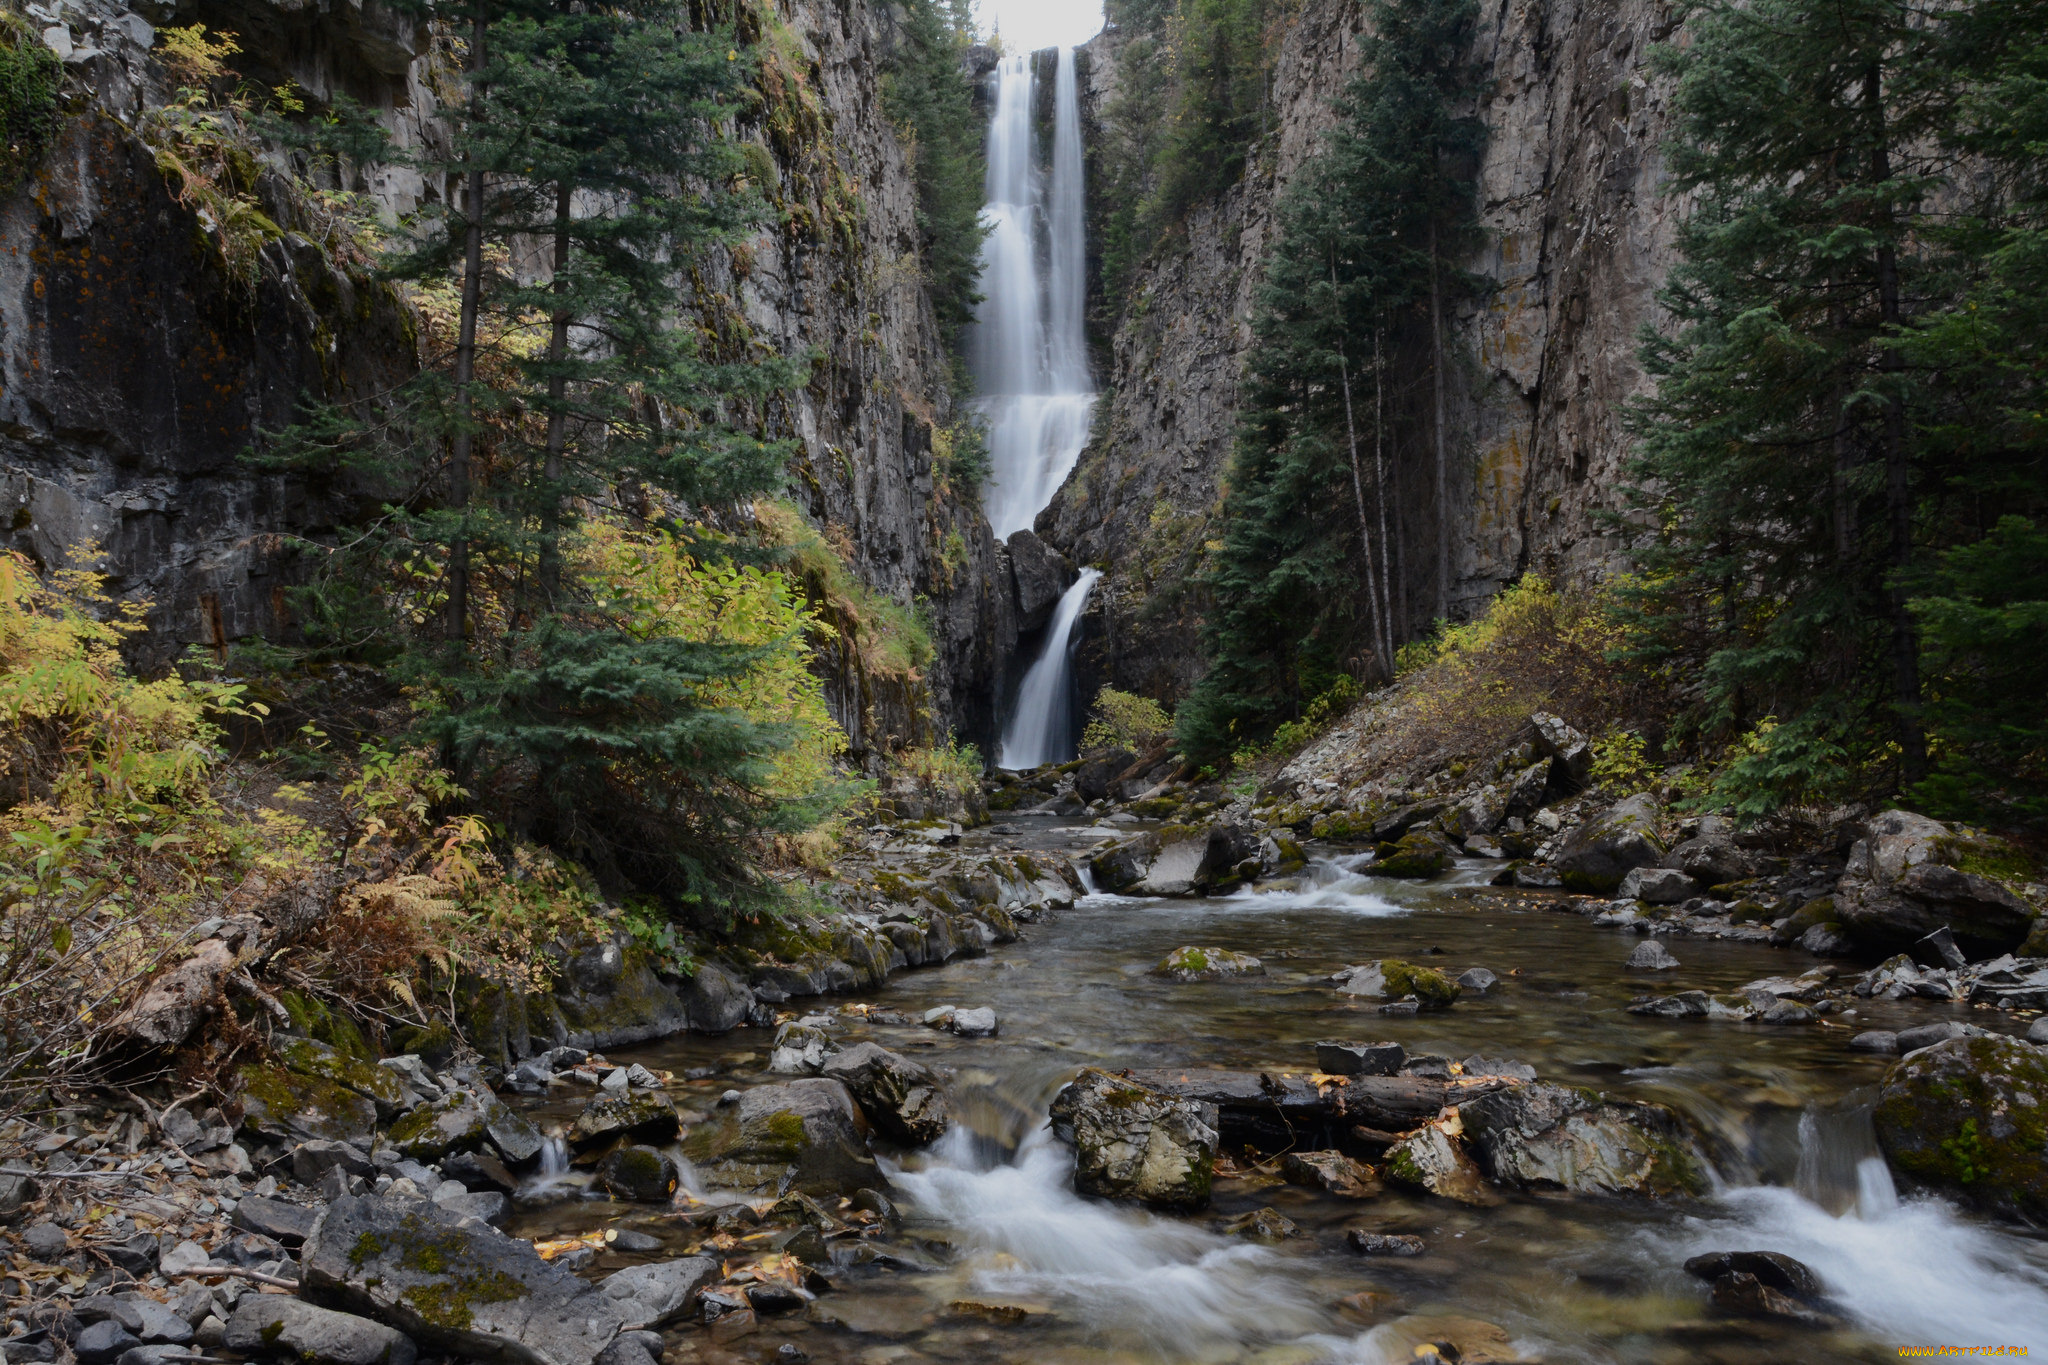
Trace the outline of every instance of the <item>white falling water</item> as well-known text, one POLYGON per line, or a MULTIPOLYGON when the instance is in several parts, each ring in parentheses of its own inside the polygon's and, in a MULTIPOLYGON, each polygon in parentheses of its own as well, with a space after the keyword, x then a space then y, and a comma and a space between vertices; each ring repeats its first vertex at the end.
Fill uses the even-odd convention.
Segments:
POLYGON ((1029 768, 1071 757, 1077 740, 1072 713, 1074 632, 1089 594, 1101 573, 1091 568, 1085 569, 1058 602, 1046 634, 1044 650, 1022 680, 1013 714, 1003 737, 998 765, 1012 770, 1029 768))
POLYGON ((991 229, 983 247, 982 300, 970 340, 970 357, 989 434, 992 469, 983 494, 988 518, 998 539, 1030 526, 1069 473, 1087 439, 1093 400, 1085 337, 1086 262, 1082 151, 1073 51, 1063 46, 1058 52, 1055 82, 1055 124, 1049 177, 1041 171, 1033 137, 1034 73, 1029 55, 1004 59, 998 71, 995 109, 988 137, 985 216, 991 229))
MULTIPOLYGON (((1088 437, 1093 401, 1085 335, 1086 267, 1082 148, 1073 50, 1062 46, 1056 56, 1051 174, 1042 173, 1034 139, 1035 74, 1029 55, 1004 59, 998 71, 995 107, 989 132, 985 214, 991 230, 983 247, 983 290, 970 345, 970 357, 989 434, 991 473, 984 490, 986 514, 998 539, 1030 527, 1068 475, 1088 437)), ((1090 570, 1061 599, 1039 656, 1026 675, 1003 738, 1000 761, 1007 767, 1029 767, 1071 757, 1075 740, 1071 715, 1073 631, 1096 575, 1090 570)))

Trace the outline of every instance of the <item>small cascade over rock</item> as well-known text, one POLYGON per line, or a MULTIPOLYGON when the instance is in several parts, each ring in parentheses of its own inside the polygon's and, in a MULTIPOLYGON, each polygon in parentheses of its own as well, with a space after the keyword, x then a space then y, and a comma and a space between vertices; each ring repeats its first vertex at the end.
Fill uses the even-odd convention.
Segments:
POLYGON ((1012 769, 1025 769, 1072 757, 1078 740, 1073 703, 1075 633, 1090 593, 1102 574, 1093 568, 1083 570, 1075 582, 1061 597, 1046 633, 1043 651, 1022 680, 1013 712, 1002 739, 998 765, 1012 769))

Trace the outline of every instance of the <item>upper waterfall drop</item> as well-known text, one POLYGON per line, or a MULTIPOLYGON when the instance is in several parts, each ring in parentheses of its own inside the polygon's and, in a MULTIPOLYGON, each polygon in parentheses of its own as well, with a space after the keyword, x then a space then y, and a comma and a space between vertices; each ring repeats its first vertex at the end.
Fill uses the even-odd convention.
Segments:
POLYGON ((1030 55, 1005 58, 998 68, 995 106, 988 137, 985 211, 990 230, 983 246, 982 299, 969 340, 969 356, 989 434, 992 471, 984 492, 986 514, 999 540, 1031 525, 1070 471, 1087 439, 1094 398, 1085 337, 1086 263, 1083 157, 1073 48, 1062 46, 1057 55, 1050 175, 1042 173, 1034 145, 1033 108, 1037 83, 1030 55))

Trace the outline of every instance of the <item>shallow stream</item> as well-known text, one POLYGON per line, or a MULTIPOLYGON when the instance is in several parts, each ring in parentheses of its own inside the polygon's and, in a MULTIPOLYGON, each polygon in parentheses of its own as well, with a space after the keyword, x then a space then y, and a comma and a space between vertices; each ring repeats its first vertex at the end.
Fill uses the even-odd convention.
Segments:
MULTIPOLYGON (((1182 902, 1093 896, 987 956, 900 975, 874 996, 840 1002, 844 1041, 871 1040, 952 1072, 956 1130, 931 1152, 899 1154, 892 1178, 906 1221, 887 1243, 901 1253, 843 1269, 807 1319, 763 1319, 756 1333, 722 1344, 684 1341, 681 1359, 763 1361, 791 1341, 820 1363, 916 1365, 920 1362, 1388 1362, 1413 1360, 1415 1342, 1449 1335, 1474 1360, 1751 1363, 1896 1360, 1901 1345, 2048 1345, 2048 1243, 1928 1199, 1900 1198, 1875 1151, 1864 1107, 1888 1060, 1847 1050, 1853 1031, 1935 1021, 1948 1007, 1877 1002, 1813 1027, 1631 1017, 1622 1007, 1644 990, 1725 989, 1811 965, 1768 947, 1694 940, 1672 942, 1680 968, 1652 975, 1623 968, 1634 941, 1524 894, 1485 891, 1470 873, 1419 887, 1348 873, 1340 862, 1316 864, 1298 889, 1182 902), (1181 1220, 1079 1198, 1070 1191, 1072 1158, 1042 1128, 1047 1101, 1078 1067, 1212 1067, 1310 1073, 1316 1039, 1394 1039, 1411 1053, 1519 1059, 1547 1079, 1676 1106, 1694 1125, 1718 1178, 1712 1198, 1658 1202, 1509 1194, 1497 1208, 1472 1208, 1397 1189, 1354 1203, 1259 1174, 1218 1180, 1210 1212, 1181 1220), (1785 1252, 1814 1268, 1852 1327, 1821 1332, 1719 1318, 1681 1262, 1708 1250, 1785 1252), (1381 956, 1494 970, 1501 984, 1442 1013, 1390 1018, 1327 983, 1336 968, 1381 956), (1193 943, 1259 955, 1265 976, 1181 985, 1145 974, 1172 949, 1193 943), (861 1006, 911 1017, 937 1004, 994 1007, 1001 1035, 976 1041, 866 1017, 861 1006), (1225 1220, 1265 1205, 1285 1214, 1305 1235, 1268 1248, 1220 1234, 1225 1220), (1359 1258, 1344 1246, 1349 1226, 1423 1235, 1428 1254, 1400 1261, 1359 1258)), ((723 1088, 768 1082, 769 1032, 744 1030, 608 1054, 676 1072, 721 1070, 681 1086, 683 1103, 703 1110, 723 1088)), ((574 1199, 526 1206, 516 1231, 533 1236, 632 1224, 683 1248, 694 1231, 665 1212, 574 1199)), ((548 1113, 566 1121, 587 1096, 558 1094, 548 1113)), ((1041 843, 1077 837, 1040 829, 1041 843)))

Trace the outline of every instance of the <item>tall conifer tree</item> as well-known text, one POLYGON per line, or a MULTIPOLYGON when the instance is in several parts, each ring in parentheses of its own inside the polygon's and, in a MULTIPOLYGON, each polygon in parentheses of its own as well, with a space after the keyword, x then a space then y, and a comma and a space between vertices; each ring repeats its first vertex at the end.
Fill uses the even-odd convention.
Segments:
MULTIPOLYGON (((1212 601, 1204 631, 1211 668, 1181 709, 1177 733, 1192 752, 1211 760, 1267 734, 1344 676, 1390 676, 1406 598, 1399 517, 1390 503, 1397 450, 1420 447, 1445 460, 1441 400, 1429 404, 1421 425, 1396 413, 1389 371, 1422 372, 1439 389, 1446 360, 1441 337, 1445 299, 1468 286, 1456 263, 1474 240, 1472 170, 1482 131, 1468 110, 1473 78, 1467 55, 1476 6, 1469 0, 1376 0, 1369 10, 1361 74, 1340 105, 1338 124, 1282 201, 1282 235, 1270 261, 1244 387, 1243 419, 1224 506, 1222 540, 1203 576, 1212 601)), ((1438 537, 1448 525, 1438 494, 1438 537)))

